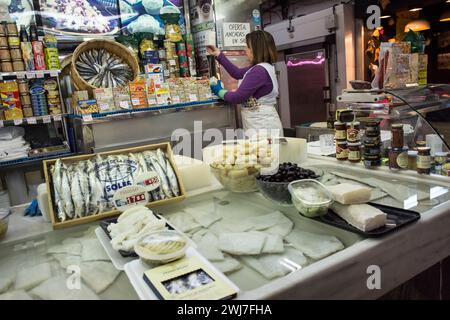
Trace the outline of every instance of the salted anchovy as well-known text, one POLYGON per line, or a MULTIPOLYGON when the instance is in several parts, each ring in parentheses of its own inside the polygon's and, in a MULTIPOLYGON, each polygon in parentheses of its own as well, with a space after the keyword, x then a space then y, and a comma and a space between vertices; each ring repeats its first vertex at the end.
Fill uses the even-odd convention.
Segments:
POLYGON ((62 222, 66 220, 66 215, 64 205, 62 198, 62 163, 60 159, 58 159, 52 169, 52 174, 55 198, 55 202, 57 207, 58 213, 58 217, 62 222))
POLYGON ((164 156, 166 162, 167 172, 168 179, 171 187, 171 190, 175 196, 179 196, 180 195, 180 191, 177 178, 172 166, 168 158, 164 156))
POLYGON ((152 163, 156 171, 159 176, 161 181, 162 189, 166 197, 170 198, 173 196, 170 187, 169 183, 168 178, 161 166, 159 164, 157 159, 153 154, 149 153, 148 157, 149 156, 152 163))
POLYGON ((69 170, 64 164, 61 168, 62 172, 61 192, 62 199, 61 199, 64 205, 64 211, 67 217, 69 218, 73 218, 74 214, 74 206, 72 198, 71 189, 70 178, 70 174, 69 170))

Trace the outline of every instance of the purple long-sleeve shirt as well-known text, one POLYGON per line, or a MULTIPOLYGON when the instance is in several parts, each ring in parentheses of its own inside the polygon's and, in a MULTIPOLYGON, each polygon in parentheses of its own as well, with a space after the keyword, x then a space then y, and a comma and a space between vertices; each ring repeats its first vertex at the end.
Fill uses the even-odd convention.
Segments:
POLYGON ((273 89, 273 84, 270 75, 264 67, 257 65, 253 67, 251 66, 244 68, 239 68, 229 61, 222 52, 217 58, 217 60, 233 78, 239 80, 243 79, 247 71, 251 69, 247 74, 236 91, 233 92, 229 91, 225 94, 224 99, 227 102, 234 104, 238 104, 243 103, 251 97, 260 98, 271 93, 273 89))

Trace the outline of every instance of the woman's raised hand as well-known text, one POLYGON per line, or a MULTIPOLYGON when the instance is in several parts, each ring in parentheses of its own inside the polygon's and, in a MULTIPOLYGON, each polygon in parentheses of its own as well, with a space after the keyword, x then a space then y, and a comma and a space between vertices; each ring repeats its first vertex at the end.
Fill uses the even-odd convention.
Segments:
POLYGON ((210 45, 206 47, 208 54, 218 57, 216 56, 219 56, 221 51, 215 46, 211 45, 210 45))

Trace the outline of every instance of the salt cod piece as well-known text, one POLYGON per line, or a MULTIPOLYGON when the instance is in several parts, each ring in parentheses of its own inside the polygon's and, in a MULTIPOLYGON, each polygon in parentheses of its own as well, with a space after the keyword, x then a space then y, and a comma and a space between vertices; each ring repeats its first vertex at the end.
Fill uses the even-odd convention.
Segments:
POLYGON ((299 250, 309 257, 315 260, 318 260, 338 251, 344 249, 344 245, 340 240, 333 236, 312 233, 304 231, 298 230, 293 230, 285 239, 292 244, 295 248, 299 250))
POLYGON ((337 214, 343 219, 351 225, 364 232, 371 231, 384 226, 386 224, 387 216, 384 212, 374 207, 367 204, 343 205, 338 203, 334 203, 331 208, 337 214))
POLYGON ((219 249, 219 240, 216 236, 209 232, 208 232, 198 241, 198 245, 197 250, 207 259, 211 261, 220 261, 224 260, 224 256, 223 254, 219 249))
POLYGON ((98 294, 102 292, 108 288, 115 280, 120 273, 120 271, 115 268, 112 263, 104 261, 97 261, 93 262, 84 262, 81 266, 81 276, 84 282, 98 294))
POLYGON ((33 289, 29 292, 31 296, 44 300, 99 300, 99 298, 86 284, 81 284, 80 289, 69 289, 67 285, 67 278, 61 275, 61 276, 52 277, 33 289))
POLYGON ((292 248, 286 248, 284 253, 276 254, 264 254, 256 257, 250 256, 245 256, 241 257, 243 263, 247 265, 259 273, 267 279, 271 280, 272 279, 283 276, 300 269, 308 263, 306 257, 300 252, 292 248))
POLYGON ((54 254, 52 255, 54 259, 58 262, 61 268, 65 269, 69 266, 73 265, 80 266, 81 262, 81 257, 77 255, 73 255, 60 253, 58 254, 54 254))
POLYGON ((0 294, 6 292, 13 283, 14 283, 14 279, 15 277, 11 275, 2 276, 4 275, 0 276, 0 294))
POLYGON ((259 232, 265 235, 266 239, 264 245, 262 249, 262 253, 281 253, 284 251, 283 238, 281 235, 275 234, 271 234, 259 232))
POLYGON ((260 254, 264 245, 266 237, 264 234, 259 233, 245 232, 240 233, 224 233, 220 235, 219 240, 219 250, 232 254, 239 255, 253 255, 260 254))
POLYGON ((336 201, 342 204, 359 204, 366 203, 370 200, 371 196, 371 188, 354 184, 346 183, 342 183, 334 186, 328 186, 327 189, 331 192, 333 196, 336 201))
POLYGON ((236 271, 241 269, 242 268, 242 264, 240 262, 229 255, 225 254, 223 260, 221 261, 214 261, 212 264, 222 272, 226 274, 229 274, 236 271))
POLYGON ((111 261, 101 244, 98 240, 99 239, 86 239, 82 241, 82 249, 81 260, 84 261, 111 261))
POLYGON ((182 232, 187 233, 195 229, 199 230, 201 229, 201 225, 195 221, 191 215, 183 211, 181 211, 181 212, 169 214, 164 215, 164 219, 165 218, 172 224, 182 232))
POLYGON ((50 263, 43 263, 38 265, 22 269, 18 271, 15 282, 15 287, 14 285, 15 290, 28 290, 38 285, 52 276, 51 265, 50 263))
POLYGON ((14 290, 16 291, 11 291, 4 294, 0 295, 0 300, 33 300, 31 296, 23 290, 14 290))

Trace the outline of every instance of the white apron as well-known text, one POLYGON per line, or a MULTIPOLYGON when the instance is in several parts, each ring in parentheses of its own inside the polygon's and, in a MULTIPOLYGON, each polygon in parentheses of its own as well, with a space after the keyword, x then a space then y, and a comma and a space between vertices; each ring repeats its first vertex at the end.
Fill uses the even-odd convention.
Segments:
MULTIPOLYGON (((261 129, 267 130, 267 135, 274 135, 283 136, 283 129, 281 121, 275 107, 277 98, 279 93, 278 90, 278 84, 274 66, 268 63, 257 64, 265 68, 270 76, 273 85, 273 89, 271 93, 258 99, 251 98, 241 109, 241 113, 243 128, 246 131, 250 129, 264 131, 261 129)), ((248 70, 243 79, 239 81, 239 86, 244 78, 251 69, 248 70)))

